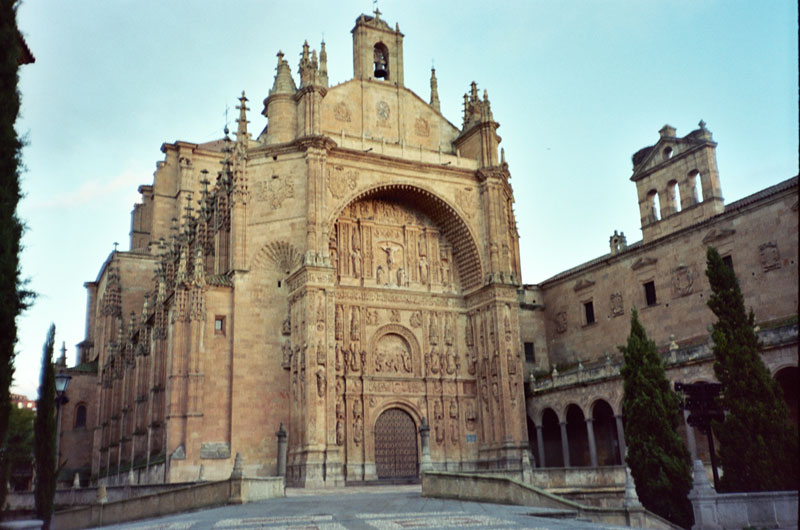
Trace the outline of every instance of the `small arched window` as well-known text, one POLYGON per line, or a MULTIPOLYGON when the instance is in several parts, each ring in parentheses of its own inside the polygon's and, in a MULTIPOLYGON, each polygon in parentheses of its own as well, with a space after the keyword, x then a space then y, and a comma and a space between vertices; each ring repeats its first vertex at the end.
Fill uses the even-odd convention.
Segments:
POLYGON ((682 208, 681 207, 681 198, 679 186, 677 180, 671 180, 667 185, 667 189, 671 199, 673 206, 673 212, 680 212, 682 208))
POLYGON ((86 408, 85 404, 81 403, 76 406, 75 411, 75 417, 74 428, 78 429, 79 428, 85 428, 86 424, 86 408))
POLYGON ((692 170, 687 177, 687 188, 690 194, 690 204, 696 204, 701 202, 702 193, 701 176, 698 170, 692 170))
POLYGON ((648 193, 649 216, 651 222, 660 221, 660 203, 657 190, 650 190, 648 193))
POLYGON ((663 149, 662 154, 662 158, 663 160, 667 160, 672 157, 673 151, 672 147, 668 146, 663 149))
POLYGON ((374 60, 374 72, 373 77, 377 79, 389 79, 389 55, 387 47, 383 43, 379 42, 374 46, 373 54, 374 60))

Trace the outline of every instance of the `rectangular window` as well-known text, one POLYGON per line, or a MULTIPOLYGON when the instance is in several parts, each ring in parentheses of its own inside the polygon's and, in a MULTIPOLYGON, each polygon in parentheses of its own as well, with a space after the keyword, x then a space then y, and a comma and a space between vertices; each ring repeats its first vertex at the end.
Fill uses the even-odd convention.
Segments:
POLYGON ((727 256, 723 256, 722 259, 723 263, 733 271, 735 272, 734 269, 733 265, 732 256, 728 255, 727 256))
POLYGON ((655 288, 654 281, 651 281, 644 283, 644 287, 646 303, 647 306, 652 306, 657 304, 656 292, 655 288))
POLYGON ((535 352, 534 343, 530 342, 525 342, 524 345, 525 361, 529 363, 535 363, 535 352))
POLYGON ((595 323, 595 318, 593 306, 593 302, 589 301, 584 303, 585 316, 587 325, 595 323))
POLYGON ((217 315, 215 318, 215 326, 214 330, 216 335, 225 335, 225 317, 217 315))

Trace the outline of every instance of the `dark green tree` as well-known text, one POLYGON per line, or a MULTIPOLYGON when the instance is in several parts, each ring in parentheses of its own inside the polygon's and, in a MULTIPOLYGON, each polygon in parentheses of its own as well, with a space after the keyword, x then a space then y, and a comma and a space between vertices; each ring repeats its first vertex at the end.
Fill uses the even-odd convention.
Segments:
POLYGON ((715 423, 713 427, 720 444, 720 461, 723 471, 720 488, 724 491, 798 490, 798 427, 792 423, 779 385, 771 376, 759 354, 760 346, 754 327, 754 313, 746 313, 743 297, 734 271, 725 264, 715 248, 709 247, 707 251, 707 274, 712 292, 708 305, 718 319, 712 330, 715 358, 714 369, 716 377, 722 385, 721 403, 726 412, 725 421, 715 423))
MULTIPOLYGON (((16 0, 0 0, 0 455, 5 447, 11 403, 9 394, 14 372, 13 363, 17 338, 16 318, 26 305, 27 292, 22 288, 19 271, 19 254, 22 225, 16 215, 16 209, 20 196, 19 174, 22 143, 19 138, 14 127, 19 111, 20 98, 17 90, 19 59, 21 53, 20 40, 16 22, 16 0)), ((0 506, 5 505, 5 484, 0 490, 0 506)))
POLYGON ((36 474, 34 493, 37 517, 43 521, 45 530, 49 529, 52 515, 57 476, 56 451, 56 428, 55 401, 56 397, 55 382, 55 372, 52 360, 55 337, 55 325, 51 324, 43 350, 41 375, 35 425, 35 468, 36 474))
POLYGON ((17 484, 18 479, 32 476, 34 437, 34 424, 35 412, 27 408, 12 407, 9 419, 8 435, 2 473, 0 487, 5 487, 8 480, 15 489, 28 484, 17 484))
POLYGON ((645 508, 685 528, 691 527, 693 520, 692 506, 687 496, 692 486, 690 456, 677 430, 681 422, 680 399, 671 389, 655 344, 647 335, 634 308, 631 320, 631 331, 626 345, 618 347, 624 355, 624 363, 621 372, 624 382, 623 412, 625 419, 625 440, 627 447, 627 462, 634 480, 638 497, 645 508))

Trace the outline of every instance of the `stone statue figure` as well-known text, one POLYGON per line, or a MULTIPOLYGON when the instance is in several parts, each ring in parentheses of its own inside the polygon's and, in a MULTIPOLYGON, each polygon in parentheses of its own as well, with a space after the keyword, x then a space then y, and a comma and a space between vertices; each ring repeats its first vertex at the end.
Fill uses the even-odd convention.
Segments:
POLYGON ((397 271, 397 285, 400 286, 405 286, 407 283, 406 275, 404 267, 400 267, 397 271))
POLYGON ((385 275, 384 270, 382 265, 377 266, 376 277, 376 283, 379 285, 384 285, 385 283, 385 275))
POLYGON ((420 283, 424 284, 428 284, 428 266, 427 259, 423 254, 419 259, 420 283))

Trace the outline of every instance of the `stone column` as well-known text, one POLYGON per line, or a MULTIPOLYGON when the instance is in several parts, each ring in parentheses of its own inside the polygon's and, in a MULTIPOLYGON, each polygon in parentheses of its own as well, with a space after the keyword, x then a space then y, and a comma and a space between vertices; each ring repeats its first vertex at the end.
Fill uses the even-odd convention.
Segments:
POLYGON ((625 460, 627 452, 627 449, 625 441, 623 425, 622 419, 622 415, 615 415, 617 434, 619 444, 619 448, 621 460, 623 465, 625 464, 625 460))
POLYGON ((420 472, 433 471, 433 468, 430 454, 429 443, 430 428, 427 423, 425 418, 423 418, 419 428, 421 447, 421 453, 420 472))
POLYGON ((586 425, 588 442, 590 453, 591 467, 595 468, 598 467, 598 463, 596 446, 594 433, 593 428, 593 420, 590 418, 586 418, 585 421, 586 425))
POLYGON ((684 424, 686 429, 687 437, 687 443, 689 451, 691 456, 692 462, 698 459, 696 441, 694 433, 694 428, 688 424, 689 411, 684 409, 683 412, 684 424))
POLYGON ((570 462, 569 449, 566 424, 565 422, 560 422, 561 438, 561 442, 563 459, 564 467, 571 467, 570 462))
POLYGON ((538 458, 537 467, 541 468, 546 467, 545 454, 544 444, 543 439, 543 425, 536 425, 537 441, 538 458))
POLYGON ((287 433, 283 423, 281 422, 279 426, 279 430, 275 432, 277 439, 277 475, 285 477, 286 473, 287 453, 287 433))

